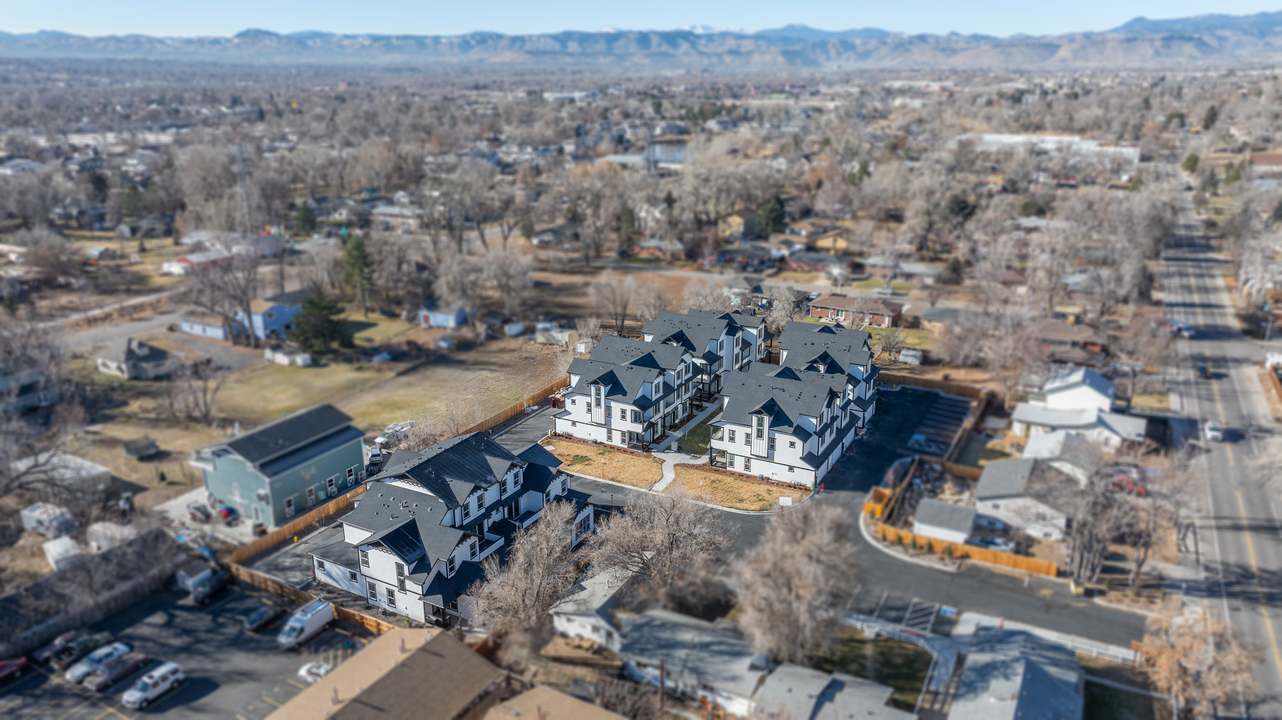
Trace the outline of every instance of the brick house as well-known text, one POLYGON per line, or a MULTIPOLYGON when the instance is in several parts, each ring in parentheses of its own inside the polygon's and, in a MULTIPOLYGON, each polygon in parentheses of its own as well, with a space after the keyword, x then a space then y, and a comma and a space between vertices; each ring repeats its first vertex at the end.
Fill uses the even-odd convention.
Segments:
POLYGON ((861 296, 849 296, 837 293, 826 293, 810 302, 810 316, 831 322, 841 322, 847 324, 861 323, 877 327, 890 327, 898 325, 902 317, 903 304, 895 302, 861 296))

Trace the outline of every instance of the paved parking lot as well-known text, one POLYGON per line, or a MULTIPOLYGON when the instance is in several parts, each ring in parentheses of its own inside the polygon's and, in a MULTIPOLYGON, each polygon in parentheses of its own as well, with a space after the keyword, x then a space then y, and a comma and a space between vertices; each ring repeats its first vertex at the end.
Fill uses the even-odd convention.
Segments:
POLYGON ((348 659, 364 645, 368 632, 343 626, 324 632, 300 651, 281 652, 274 643, 284 617, 259 635, 242 629, 241 620, 269 596, 256 592, 234 589, 220 595, 204 608, 185 605, 179 595, 163 591, 94 627, 108 631, 150 657, 146 667, 100 695, 89 692, 43 667, 0 690, 0 717, 45 720, 134 720, 144 713, 123 708, 120 697, 142 674, 172 659, 184 668, 188 680, 148 708, 144 715, 168 718, 226 718, 230 720, 261 720, 305 688, 295 675, 302 664, 319 659, 335 665, 348 659))

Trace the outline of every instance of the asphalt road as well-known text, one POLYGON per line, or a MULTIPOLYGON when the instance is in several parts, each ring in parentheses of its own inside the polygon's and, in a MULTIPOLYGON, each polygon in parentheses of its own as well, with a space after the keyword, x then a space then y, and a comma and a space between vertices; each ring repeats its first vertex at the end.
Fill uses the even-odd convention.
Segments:
POLYGON ((242 629, 241 619, 262 603, 266 595, 234 589, 215 597, 208 606, 201 608, 182 604, 178 594, 162 591, 95 626, 149 656, 148 665, 100 695, 89 692, 41 666, 32 673, 0 689, 0 717, 39 720, 137 720, 141 713, 120 706, 119 697, 140 677, 164 661, 175 661, 185 670, 188 680, 147 709, 145 715, 177 720, 219 718, 231 720, 262 720, 304 688, 295 676, 301 665, 316 659, 336 664, 350 658, 363 644, 363 639, 344 647, 349 631, 365 637, 369 634, 352 628, 326 631, 309 643, 302 652, 282 652, 275 646, 275 636, 285 619, 281 619, 260 635, 242 629))
MULTIPOLYGON (((859 589, 850 602, 848 609, 895 622, 904 622, 911 608, 932 607, 981 612, 1095 640, 1124 646, 1144 635, 1144 617, 1112 610, 1071 595, 1065 584, 1046 579, 990 571, 970 564, 957 574, 911 564, 860 541, 863 550, 859 566, 850 570, 857 575, 859 589)), ((836 506, 853 516, 860 514, 865 496, 895 460, 913 454, 907 447, 908 439, 925 423, 935 422, 931 409, 941 396, 935 392, 909 388, 882 393, 874 426, 829 475, 815 501, 836 506)), ((738 555, 759 541, 769 519, 769 515, 725 512, 734 537, 732 552, 738 555)), ((641 491, 577 476, 572 481, 572 488, 589 494, 591 502, 603 506, 626 504, 627 498, 641 491)), ((549 425, 545 410, 497 439, 508 448, 536 441, 549 425)), ((950 633, 952 619, 937 613, 931 631, 942 634, 950 633)))
POLYGON ((1205 449, 1201 458, 1207 477, 1204 514, 1199 521, 1199 538, 1205 581, 1202 591, 1210 606, 1228 617, 1238 639, 1261 643, 1265 662, 1257 673, 1261 700, 1253 707, 1243 701, 1229 711, 1255 717, 1282 717, 1282 656, 1277 632, 1282 631, 1282 533, 1276 503, 1276 490, 1253 480, 1251 468, 1263 438, 1271 433, 1271 414, 1257 373, 1262 355, 1261 344, 1242 335, 1220 274, 1230 263, 1212 254, 1185 195, 1180 232, 1163 256, 1161 271, 1167 316, 1193 324, 1195 337, 1179 341, 1180 364, 1176 388, 1183 403, 1183 413, 1201 420, 1218 419, 1226 429, 1224 443, 1201 443, 1205 449), (1198 362, 1208 363, 1213 375, 1210 379, 1195 378, 1194 369, 1198 362))

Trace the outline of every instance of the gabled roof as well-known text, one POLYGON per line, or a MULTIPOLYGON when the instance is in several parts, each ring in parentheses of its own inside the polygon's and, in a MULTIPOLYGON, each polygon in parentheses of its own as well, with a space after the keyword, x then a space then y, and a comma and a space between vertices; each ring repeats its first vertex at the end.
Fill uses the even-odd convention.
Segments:
POLYGON ((457 506, 478 487, 486 487, 500 481, 514 464, 525 468, 527 463, 483 433, 471 433, 439 442, 418 453, 397 452, 390 458, 388 463, 372 480, 402 480, 423 488, 443 501, 451 509, 457 506))
POLYGON ((138 362, 150 364, 160 364, 168 361, 168 351, 132 337, 111 341, 98 357, 124 362, 138 362))
POLYGON ((1011 416, 1013 421, 1039 426, 1071 430, 1085 430, 1095 427, 1103 427, 1124 440, 1136 442, 1144 440, 1147 427, 1147 422, 1145 418, 1106 412, 1096 408, 1076 410, 1061 410, 1051 409, 1041 405, 1023 402, 1017 405, 1011 416))
POLYGON ((648 408, 653 402, 653 398, 641 395, 645 383, 652 383, 663 377, 664 370, 636 365, 619 365, 612 363, 576 358, 571 363, 568 369, 569 374, 579 376, 577 382, 571 387, 570 392, 588 395, 591 384, 600 383, 605 389, 605 396, 609 398, 621 399, 641 409, 648 408))
POLYGON ((950 720, 1081 720, 1085 701, 1079 693, 1082 670, 1072 651, 1026 632, 990 627, 978 628, 973 636, 949 715, 950 720))
POLYGON ((323 404, 294 413, 225 443, 227 447, 251 464, 258 465, 274 458, 288 453, 351 425, 352 419, 330 404, 323 404))
POLYGON ((986 465, 976 486, 974 496, 977 501, 986 501, 1012 497, 1028 497, 1039 501, 1062 512, 1067 512, 1068 489, 1075 487, 1078 481, 1049 462, 1036 459, 1017 458, 990 462, 986 465))
POLYGON ((1092 368, 1080 367, 1069 372, 1051 377, 1044 384, 1042 390, 1048 394, 1067 391, 1084 386, 1098 393, 1111 399, 1114 395, 1114 384, 1092 368))
POLYGON ((356 508, 342 518, 342 523, 374 533, 357 545, 381 544, 408 564, 415 564, 411 572, 422 569, 422 580, 434 563, 448 557, 458 545, 473 534, 461 529, 441 524, 451 507, 439 497, 415 489, 377 482, 360 499, 356 508))
POLYGON ((682 347, 663 343, 647 343, 618 336, 604 336, 591 354, 590 361, 623 365, 630 365, 667 370, 675 370, 689 351, 682 347))
POLYGON ((901 303, 883 300, 875 297, 851 296, 835 293, 825 293, 809 303, 813 307, 836 308, 859 312, 893 315, 900 313, 905 305, 901 303))
POLYGON ((619 653, 623 658, 643 662, 657 669, 661 658, 665 661, 667 672, 678 678, 708 685, 744 698, 751 698, 762 672, 754 669, 754 651, 732 623, 711 623, 692 617, 660 609, 652 609, 636 617, 624 630, 624 642, 619 653))
POLYGON ((754 363, 745 371, 726 372, 721 393, 729 399, 719 421, 749 426, 751 415, 764 413, 770 417, 769 427, 807 439, 811 434, 797 424, 802 416, 819 417, 830 396, 843 392, 848 381, 846 374, 807 372, 799 373, 790 368, 783 368, 762 363, 754 363))
POLYGON ((859 718, 863 720, 910 720, 917 717, 912 713, 890 707, 887 703, 893 692, 893 688, 871 681, 840 673, 828 674, 793 664, 783 664, 766 676, 753 698, 756 710, 763 717, 779 717, 794 720, 822 720, 828 718, 859 718))
POLYGON ((838 326, 829 326, 794 321, 787 323, 779 338, 779 343, 784 357, 783 364, 793 368, 831 373, 847 373, 851 365, 866 365, 872 356, 869 347, 870 333, 838 326))
POLYGON ((598 615, 607 623, 611 622, 610 610, 616 605, 617 601, 632 577, 633 572, 620 568, 615 568, 602 571, 590 577, 580 578, 563 599, 554 605, 549 612, 553 614, 580 615, 598 615))

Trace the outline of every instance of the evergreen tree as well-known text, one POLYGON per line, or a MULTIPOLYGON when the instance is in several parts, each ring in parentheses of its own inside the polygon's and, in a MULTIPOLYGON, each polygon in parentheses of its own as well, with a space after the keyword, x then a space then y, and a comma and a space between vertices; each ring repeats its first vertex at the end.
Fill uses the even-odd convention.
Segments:
POLYGON ((631 206, 625 205, 620 213, 619 224, 619 243, 621 248, 627 248, 633 245, 636 241, 639 230, 637 226, 636 214, 634 210, 631 206))
POLYGON ((777 196, 767 201, 760 211, 756 220, 756 230, 758 235, 768 237, 772 234, 784 230, 786 223, 786 217, 782 202, 777 196))
POLYGON ((347 238, 343 261, 343 281, 345 285, 359 296, 364 317, 369 317, 368 296, 373 283, 373 263, 365 247, 363 239, 360 235, 354 234, 347 238))
POLYGON ((1213 128, 1218 119, 1218 109, 1213 105, 1207 108, 1202 124, 1203 130, 1209 130, 1213 128))
POLYGON ((304 203, 298 209, 295 220, 296 225, 296 229, 300 235, 306 237, 310 236, 316 231, 317 223, 317 218, 315 212, 309 204, 304 203))
POLYGON ((1196 173, 1200 160, 1199 156, 1194 153, 1189 153, 1181 164, 1181 168, 1190 175, 1196 173))
POLYGON ((306 297, 302 303, 301 311, 291 320, 295 328, 287 331, 287 338, 309 353, 325 353, 336 343, 345 347, 351 345, 351 338, 347 328, 347 322, 342 317, 343 309, 334 299, 322 294, 306 297))
POLYGON ((963 267, 961 261, 956 257, 952 257, 942 270, 938 278, 939 283, 947 285, 960 285, 963 281, 963 267))

